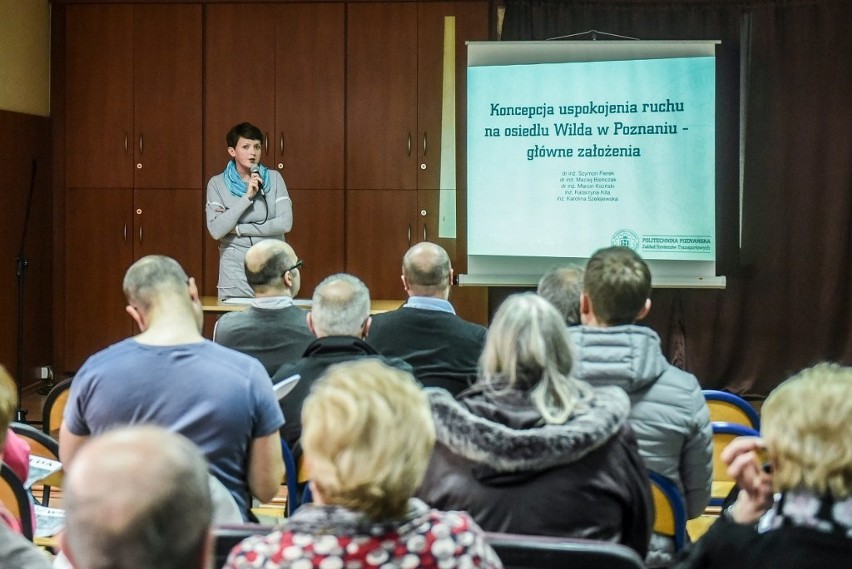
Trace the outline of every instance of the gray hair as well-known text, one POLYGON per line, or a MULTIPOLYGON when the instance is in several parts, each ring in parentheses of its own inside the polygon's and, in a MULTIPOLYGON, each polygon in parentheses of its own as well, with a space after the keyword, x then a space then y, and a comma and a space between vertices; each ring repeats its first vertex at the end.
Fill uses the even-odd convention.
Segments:
POLYGON ((530 399, 547 424, 563 424, 575 414, 584 411, 592 393, 590 385, 571 377, 573 360, 564 322, 558 312, 550 303, 532 292, 509 296, 499 308, 489 328, 480 363, 481 381, 496 390, 507 389, 517 389, 528 391, 530 399))
POLYGON ((567 326, 574 326, 580 324, 580 300, 583 290, 584 269, 578 265, 555 266, 542 276, 538 284, 537 293, 555 306, 562 316, 567 326))
POLYGON ((450 259, 445 249, 435 243, 427 242, 421 242, 410 248, 403 257, 403 274, 410 285, 429 293, 445 291, 449 286, 449 277, 451 269, 450 259))
POLYGON ((370 311, 370 301, 369 292, 365 284, 358 278, 346 273, 338 273, 325 278, 315 289, 312 299, 312 307, 311 311, 313 326, 318 337, 339 335, 340 336, 360 336, 361 329, 369 317, 370 311))
POLYGON ((158 255, 151 255, 140 258, 126 272, 123 283, 123 290, 129 302, 138 304, 142 308, 147 310, 155 300, 165 293, 178 293, 185 290, 189 280, 188 276, 178 262, 169 257, 158 255))
POLYGON ((94 438, 85 445, 76 456, 65 479, 66 535, 69 551, 80 567, 91 569, 182 569, 199 566, 212 518, 212 507, 208 478, 208 464, 198 448, 186 438, 157 426, 147 425, 120 428, 94 438))

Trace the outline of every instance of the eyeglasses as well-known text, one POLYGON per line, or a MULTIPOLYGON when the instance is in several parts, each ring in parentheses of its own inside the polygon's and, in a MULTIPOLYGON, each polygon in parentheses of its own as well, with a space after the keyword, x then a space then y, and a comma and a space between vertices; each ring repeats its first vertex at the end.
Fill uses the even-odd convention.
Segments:
POLYGON ((285 270, 282 274, 286 273, 293 270, 301 268, 303 266, 304 262, 303 260, 298 260, 294 265, 286 269, 285 270))

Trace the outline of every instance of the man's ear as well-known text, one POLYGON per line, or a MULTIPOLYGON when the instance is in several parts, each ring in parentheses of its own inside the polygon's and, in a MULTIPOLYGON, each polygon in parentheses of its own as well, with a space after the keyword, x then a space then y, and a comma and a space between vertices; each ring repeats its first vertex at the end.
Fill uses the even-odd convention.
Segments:
POLYGON ((308 311, 306 317, 307 324, 311 332, 314 336, 317 336, 313 321, 312 315, 312 311, 308 311))
POLYGON ((144 332, 147 327, 145 320, 144 315, 139 312, 134 306, 128 304, 125 308, 127 312, 136 323, 140 330, 140 331, 144 332))
POLYGON ((188 282, 188 288, 190 297, 192 301, 200 304, 201 303, 199 291, 194 277, 189 277, 188 282))
POLYGON ((76 569, 77 566, 73 557, 73 554, 68 546, 68 542, 67 538, 66 531, 62 530, 56 537, 60 552, 64 555, 68 563, 72 568, 76 569))
POLYGON ((365 321, 362 327, 361 334, 361 339, 366 339, 369 333, 370 325, 371 327, 372 320, 371 316, 368 316, 368 317, 365 321))
POLYGON ((449 273, 449 286, 452 287, 454 282, 454 271, 451 267, 449 273))
POLYGON ((646 317, 649 312, 651 308, 651 298, 647 298, 644 305, 640 310, 636 316, 635 321, 639 321, 646 317))
POLYGON ((400 276, 403 285, 404 291, 408 292, 409 290, 409 286, 406 279, 404 274, 400 276))

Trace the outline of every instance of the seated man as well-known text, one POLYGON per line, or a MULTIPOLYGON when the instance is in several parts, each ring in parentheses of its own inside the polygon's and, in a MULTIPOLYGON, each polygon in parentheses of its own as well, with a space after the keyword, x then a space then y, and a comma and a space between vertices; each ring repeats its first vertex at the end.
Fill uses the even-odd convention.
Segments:
POLYGON ((79 370, 73 381, 60 432, 60 457, 67 467, 73 466, 76 453, 86 438, 123 424, 152 423, 182 434, 198 445, 211 464, 211 471, 233 495, 243 516, 248 519, 252 494, 261 501, 270 501, 277 493, 284 473, 279 430, 284 421, 268 375, 257 360, 204 339, 201 334, 202 313, 196 284, 173 259, 161 256, 146 256, 134 263, 126 273, 123 287, 129 303, 127 309, 142 332, 91 356, 79 370))
POLYGON ((469 386, 476 378, 478 361, 485 341, 486 327, 459 318, 448 300, 453 273, 448 254, 443 248, 433 243, 422 242, 410 248, 404 257, 401 277, 403 286, 409 297, 406 303, 397 310, 375 315, 368 340, 378 352, 386 356, 402 358, 413 367, 415 376, 424 386, 445 388, 455 395, 469 386))
POLYGON ((363 282, 351 275, 342 273, 330 276, 323 280, 314 291, 311 311, 308 315, 308 324, 317 339, 309 345, 301 359, 293 363, 282 366, 272 379, 275 383, 295 375, 301 376, 294 387, 280 402, 287 421, 282 430, 282 436, 292 448, 301 436, 301 413, 302 405, 316 379, 330 366, 337 363, 364 358, 377 358, 393 366, 409 371, 411 367, 401 360, 391 360, 383 358, 364 340, 371 326, 369 292, 363 282))
POLYGON ((197 447, 184 437, 155 426, 122 427, 94 438, 80 449, 63 483, 66 529, 60 536, 63 553, 76 569, 98 569, 120 567, 126 569, 204 569, 210 566, 212 538, 209 531, 212 517, 212 506, 208 483, 208 464, 197 447))
POLYGON ((575 326, 580 324, 580 300, 583 290, 584 268, 574 265, 553 267, 543 275, 538 284, 536 293, 554 305, 563 317, 567 326, 575 326))
POLYGON ((298 360, 313 337, 306 321, 306 311, 294 305, 293 297, 298 294, 300 286, 300 262, 291 246, 283 241, 269 239, 261 241, 249 248, 245 258, 245 272, 248 283, 256 295, 252 303, 246 310, 227 313, 218 320, 214 329, 213 340, 218 343, 257 358, 265 367, 269 375, 273 375, 280 366, 298 360))
MULTIPOLYGON (((708 409, 698 381, 694 376, 669 364, 662 353, 658 335, 651 328, 635 325, 650 311, 651 275, 648 266, 633 250, 625 247, 610 247, 596 252, 587 263, 581 305, 582 326, 569 328, 569 334, 576 350, 575 376, 596 386, 615 385, 625 390, 631 401, 630 422, 638 442, 640 454, 647 468, 673 480, 683 494, 689 519, 696 517, 704 511, 710 497, 713 465, 712 434, 708 409)), ((655 536, 651 545, 651 554, 655 556, 668 546, 655 536)))

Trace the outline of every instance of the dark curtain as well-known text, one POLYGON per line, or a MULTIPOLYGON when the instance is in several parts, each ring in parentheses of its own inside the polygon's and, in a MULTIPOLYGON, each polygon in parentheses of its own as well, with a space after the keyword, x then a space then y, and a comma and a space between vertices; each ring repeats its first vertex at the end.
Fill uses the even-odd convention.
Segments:
POLYGON ((717 63, 717 113, 720 123, 717 151, 717 228, 719 273, 728 277, 725 291, 655 289, 652 310, 646 323, 660 333, 669 360, 695 374, 705 388, 726 388, 745 395, 764 395, 795 371, 824 360, 852 365, 852 102, 852 3, 847 0, 710 2, 706 1, 549 1, 507 0, 502 40, 539 40, 594 30, 642 39, 721 39, 717 63), (745 58, 745 107, 742 224, 742 245, 739 236, 739 119, 741 55, 745 58))

